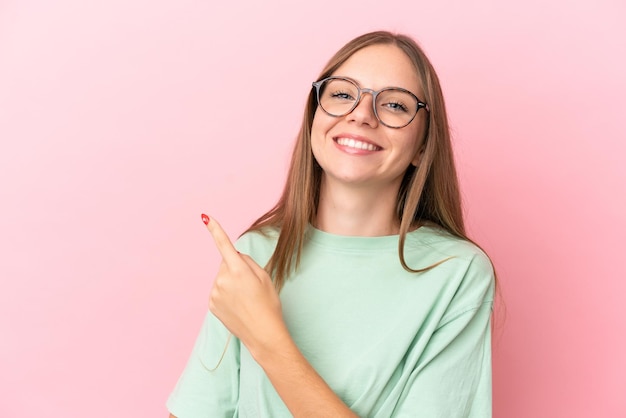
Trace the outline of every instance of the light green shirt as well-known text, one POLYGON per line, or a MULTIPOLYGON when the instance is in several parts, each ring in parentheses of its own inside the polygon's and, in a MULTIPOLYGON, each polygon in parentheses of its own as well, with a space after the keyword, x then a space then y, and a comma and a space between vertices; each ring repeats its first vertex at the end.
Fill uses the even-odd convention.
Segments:
MULTIPOLYGON (((406 235, 405 260, 411 268, 428 267, 451 256, 447 261, 422 273, 409 273, 400 266, 398 251, 398 236, 370 237, 335 236, 310 227, 298 270, 287 280, 280 295, 285 320, 293 339, 309 362, 339 397, 360 417, 480 418, 491 417, 491 365, 490 320, 493 301, 494 275, 490 260, 477 247, 433 227, 422 227, 406 235)), ((229 332, 209 312, 187 365, 167 403, 168 409, 178 418, 215 417, 291 417, 263 370, 234 336, 219 368, 210 372, 221 356, 229 332)), ((238 241, 237 248, 263 266, 271 255, 276 243, 276 234, 247 233, 238 241)))

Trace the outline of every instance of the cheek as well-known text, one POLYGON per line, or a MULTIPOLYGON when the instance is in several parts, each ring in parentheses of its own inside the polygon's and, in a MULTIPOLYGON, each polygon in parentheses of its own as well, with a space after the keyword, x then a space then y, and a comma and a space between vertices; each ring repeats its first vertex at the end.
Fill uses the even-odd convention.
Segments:
POLYGON ((330 124, 329 116, 324 113, 323 111, 318 108, 313 118, 311 131, 311 135, 322 136, 328 131, 330 124))
POLYGON ((412 128, 411 133, 413 145, 413 149, 417 152, 422 150, 426 134, 426 127, 424 123, 421 123, 412 128))
POLYGON ((312 125, 311 134, 311 151, 315 160, 316 160, 319 165, 321 160, 323 162, 323 140, 324 136, 322 127, 320 125, 317 116, 313 121, 312 125))
POLYGON ((406 146, 406 152, 411 155, 419 150, 423 141, 422 138, 423 138, 422 129, 411 129, 411 131, 406 133, 403 139, 406 146))
POLYGON ((317 159, 319 156, 318 154, 324 145, 326 140, 326 136, 332 125, 333 120, 329 120, 329 117, 322 112, 318 110, 315 115, 312 123, 311 132, 311 142, 312 152, 317 159))
POLYGON ((424 133, 424 129, 416 127, 405 134, 408 134, 402 138, 405 145, 403 148, 403 159, 407 160, 408 164, 417 165, 419 164, 422 149, 423 145, 424 133))
POLYGON ((320 138, 320 134, 321 130, 319 125, 319 121, 317 116, 317 112, 316 115, 313 120, 311 130, 311 145, 312 151, 315 157, 317 157, 317 151, 316 151, 319 146, 320 138))

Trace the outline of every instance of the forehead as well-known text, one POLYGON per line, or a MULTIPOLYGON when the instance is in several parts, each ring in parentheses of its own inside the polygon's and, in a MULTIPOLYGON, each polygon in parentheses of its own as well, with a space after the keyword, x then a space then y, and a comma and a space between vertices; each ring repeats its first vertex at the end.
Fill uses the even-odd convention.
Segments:
POLYGON ((422 92, 421 83, 416 70, 408 56, 401 49, 394 45, 371 45, 356 52, 331 75, 348 77, 358 82, 361 86, 377 90, 386 87, 401 87, 415 93, 419 96, 422 92))

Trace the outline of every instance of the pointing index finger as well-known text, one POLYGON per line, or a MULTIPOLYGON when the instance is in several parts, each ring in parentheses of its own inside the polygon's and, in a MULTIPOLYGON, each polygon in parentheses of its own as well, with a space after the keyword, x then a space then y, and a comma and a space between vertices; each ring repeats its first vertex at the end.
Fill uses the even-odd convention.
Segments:
POLYGON ((235 248, 230 239, 217 221, 203 214, 202 219, 213 238, 217 248, 227 265, 234 265, 241 262, 238 252, 235 248))

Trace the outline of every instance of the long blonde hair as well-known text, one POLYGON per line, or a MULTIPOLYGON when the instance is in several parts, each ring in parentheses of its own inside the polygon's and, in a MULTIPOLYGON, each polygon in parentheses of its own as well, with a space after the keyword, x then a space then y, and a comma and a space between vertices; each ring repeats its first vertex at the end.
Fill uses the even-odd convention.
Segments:
MULTIPOLYGON (((410 268, 406 263, 404 255, 404 245, 408 231, 423 222, 430 222, 440 226, 453 235, 470 241, 465 232, 458 181, 453 156, 448 122, 443 95, 438 78, 428 58, 414 40, 407 36, 383 31, 376 31, 359 36, 346 44, 331 58, 318 78, 320 80, 331 75, 356 52, 370 45, 384 44, 397 46, 410 58, 421 81, 424 94, 423 99, 429 106, 427 131, 423 142, 423 154, 418 167, 409 166, 403 178, 397 198, 397 217, 400 222, 399 243, 399 261, 406 270, 414 272, 421 271, 410 268)), ((306 106, 302 123, 294 148, 287 179, 282 195, 276 205, 252 224, 246 232, 263 230, 267 227, 277 228, 280 232, 275 250, 265 268, 273 277, 277 289, 281 289, 287 276, 299 264, 308 225, 315 220, 318 204, 322 172, 311 151, 311 131, 313 119, 318 106, 315 94, 311 89, 306 106)))

